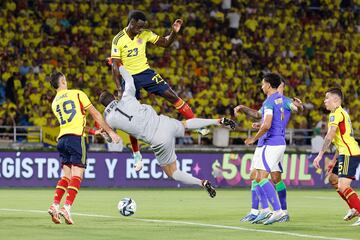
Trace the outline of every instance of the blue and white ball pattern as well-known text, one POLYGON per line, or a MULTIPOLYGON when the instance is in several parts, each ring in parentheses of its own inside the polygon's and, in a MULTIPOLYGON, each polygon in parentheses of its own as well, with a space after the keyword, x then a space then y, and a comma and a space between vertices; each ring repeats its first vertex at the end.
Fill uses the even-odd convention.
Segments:
POLYGON ((133 199, 129 198, 124 198, 120 200, 118 204, 118 209, 121 215, 125 216, 129 216, 133 215, 136 211, 136 203, 133 199))

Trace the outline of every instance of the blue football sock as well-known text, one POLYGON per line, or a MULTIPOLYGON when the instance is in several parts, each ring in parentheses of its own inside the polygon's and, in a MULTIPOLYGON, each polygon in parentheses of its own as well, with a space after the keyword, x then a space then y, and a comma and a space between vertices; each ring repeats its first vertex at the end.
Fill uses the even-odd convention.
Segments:
POLYGON ((265 192, 267 200, 269 201, 272 206, 274 211, 276 211, 280 210, 280 203, 278 198, 274 187, 271 182, 267 179, 262 179, 259 184, 261 188, 265 192))
POLYGON ((281 209, 283 210, 287 210, 287 204, 286 197, 287 193, 286 191, 286 187, 285 183, 281 180, 280 182, 275 185, 276 190, 280 201, 281 209))
POLYGON ((256 186, 259 184, 254 180, 253 179, 251 186, 252 198, 251 196, 252 204, 252 209, 257 209, 258 211, 259 207, 259 199, 256 192, 256 186))

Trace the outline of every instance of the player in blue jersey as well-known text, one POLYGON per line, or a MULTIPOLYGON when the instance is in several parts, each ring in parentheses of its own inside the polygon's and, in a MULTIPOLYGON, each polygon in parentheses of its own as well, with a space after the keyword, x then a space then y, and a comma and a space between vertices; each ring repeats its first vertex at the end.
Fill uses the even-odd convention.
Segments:
MULTIPOLYGON (((266 198, 262 198, 263 194, 260 187, 255 180, 256 173, 252 163, 250 177, 252 181, 251 189, 252 191, 252 207, 250 212, 244 217, 239 221, 244 222, 250 222, 254 221, 259 214, 259 202, 261 202, 263 209, 267 209, 268 205, 266 198)), ((286 191, 286 187, 284 183, 281 178, 282 168, 280 163, 278 168, 271 172, 271 177, 272 181, 275 185, 276 190, 281 204, 281 208, 285 213, 284 217, 279 222, 284 222, 289 221, 289 216, 287 212, 286 191)), ((289 98, 284 96, 284 116, 285 114, 284 128, 286 128, 288 122, 291 116, 291 112, 296 112, 299 110, 303 110, 302 102, 297 98, 293 98, 293 101, 289 98)), ((257 122, 262 118, 263 107, 259 110, 252 109, 247 107, 243 105, 240 105, 234 108, 235 115, 237 115, 241 112, 252 118, 256 121, 252 127, 257 129, 261 126, 261 122, 257 122)), ((258 144, 254 154, 253 163, 255 158, 261 158, 261 148, 263 145, 263 141, 258 141, 258 144)), ((285 81, 282 77, 281 80, 282 82, 278 88, 278 92, 283 95, 285 85, 285 81)))
POLYGON ((263 209, 262 213, 254 220, 254 223, 270 216, 263 224, 270 224, 280 220, 283 216, 283 213, 281 209, 279 200, 274 187, 268 179, 269 174, 275 169, 277 169, 280 162, 283 157, 286 146, 285 137, 283 97, 277 90, 281 83, 281 79, 279 75, 271 73, 265 75, 262 81, 262 90, 267 95, 267 99, 263 102, 263 111, 261 125, 255 136, 247 138, 245 141, 245 145, 250 145, 259 140, 263 145, 260 152, 262 158, 255 158, 253 164, 253 165, 256 170, 256 180, 264 194, 260 197, 268 199, 273 209, 272 215, 269 208, 263 209))
MULTIPOLYGON (((290 219, 287 209, 286 192, 286 186, 284 182, 282 180, 281 175, 283 171, 282 167, 282 163, 283 159, 281 159, 281 161, 278 165, 278 166, 274 168, 270 174, 271 175, 271 179, 275 186, 280 202, 281 208, 284 214, 284 216, 278 221, 281 222, 288 222, 290 219)), ((302 111, 303 110, 303 106, 301 100, 297 98, 293 98, 293 100, 283 95, 284 90, 285 84, 285 82, 283 78, 281 78, 282 82, 278 88, 278 92, 283 96, 284 106, 284 128, 285 130, 291 117, 291 113, 294 112, 302 111)))
MULTIPOLYGON (((262 155, 262 148, 264 144, 263 140, 264 138, 259 139, 257 147, 255 151, 252 163, 250 178, 252 181, 252 207, 250 213, 240 220, 244 222, 248 221, 253 222, 258 216, 264 220, 270 215, 270 211, 268 211, 268 203, 265 194, 259 185, 255 180, 256 172, 254 168, 253 169, 253 164, 257 159, 261 159, 262 155), (259 201, 261 202, 263 210, 261 216, 259 213, 259 201)), ((282 159, 281 159, 279 164, 271 171, 271 178, 276 187, 277 194, 278 194, 283 212, 283 217, 278 221, 284 222, 289 220, 289 216, 287 212, 286 193, 286 187, 284 183, 281 178, 282 169, 281 165, 282 159)), ((285 129, 291 115, 291 111, 296 111, 304 109, 301 102, 298 98, 293 98, 293 102, 290 98, 283 97, 284 113, 284 127, 285 129)), ((242 105, 238 105, 234 110, 236 116, 241 112, 245 113, 247 116, 251 117, 257 121, 260 120, 263 114, 264 106, 258 111, 247 107, 242 105)), ((285 83, 284 79, 279 76, 281 79, 281 83, 277 90, 282 96, 283 94, 285 83)), ((253 124, 253 128, 258 128, 261 126, 261 122, 257 122, 253 124)), ((257 223, 261 223, 260 219, 257 223)))

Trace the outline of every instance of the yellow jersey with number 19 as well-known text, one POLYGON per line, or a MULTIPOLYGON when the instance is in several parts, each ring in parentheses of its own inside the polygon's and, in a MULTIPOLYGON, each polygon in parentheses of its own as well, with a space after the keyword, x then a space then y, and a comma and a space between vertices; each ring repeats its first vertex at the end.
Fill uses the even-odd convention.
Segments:
POLYGON ((57 139, 64 135, 68 134, 80 136, 85 136, 84 128, 86 125, 86 110, 92 105, 89 99, 85 93, 79 90, 60 90, 56 95, 52 103, 52 110, 59 122, 60 126, 60 132, 57 139))
POLYGON ((340 106, 336 110, 330 113, 328 125, 337 127, 335 138, 333 139, 333 143, 336 147, 339 152, 339 155, 353 156, 360 155, 360 149, 358 144, 354 137, 354 135, 350 118, 347 112, 340 106))
POLYGON ((150 67, 147 61, 146 52, 146 45, 148 41, 154 44, 159 40, 159 36, 149 30, 144 30, 134 37, 134 39, 131 39, 126 32, 126 28, 125 28, 117 34, 113 39, 112 43, 111 58, 121 59, 124 66, 128 72, 132 75, 140 73, 144 71, 150 67))

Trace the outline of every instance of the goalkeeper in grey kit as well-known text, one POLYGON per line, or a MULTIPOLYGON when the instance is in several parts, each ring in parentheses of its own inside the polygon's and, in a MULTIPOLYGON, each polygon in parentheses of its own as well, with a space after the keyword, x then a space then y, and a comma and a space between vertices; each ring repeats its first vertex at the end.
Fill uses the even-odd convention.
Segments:
POLYGON ((221 125, 235 129, 236 124, 233 120, 225 118, 217 119, 209 119, 193 118, 182 122, 164 115, 158 115, 150 105, 142 104, 136 99, 135 95, 136 91, 133 78, 126 70, 123 66, 119 66, 119 70, 125 82, 125 88, 120 100, 118 102, 113 95, 107 91, 101 93, 99 100, 105 107, 104 116, 106 122, 114 129, 119 129, 151 145, 157 159, 164 172, 170 177, 177 181, 187 184, 198 185, 204 188, 212 198, 216 196, 216 192, 214 188, 208 180, 201 180, 189 174, 178 169, 176 163, 177 157, 175 151, 175 137, 183 137, 186 129, 197 129, 212 125, 221 125))

